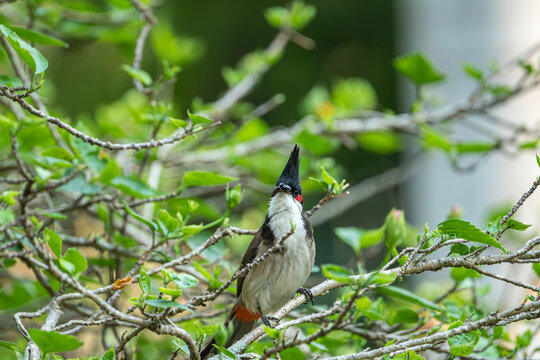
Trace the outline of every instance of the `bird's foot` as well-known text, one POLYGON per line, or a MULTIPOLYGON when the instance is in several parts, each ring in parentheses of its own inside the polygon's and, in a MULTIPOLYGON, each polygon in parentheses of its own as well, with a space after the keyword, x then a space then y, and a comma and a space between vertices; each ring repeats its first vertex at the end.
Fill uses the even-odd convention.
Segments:
POLYGON ((273 328, 279 323, 279 319, 275 317, 267 316, 261 314, 261 318, 263 323, 267 326, 273 328))
POLYGON ((272 328, 276 326, 279 322, 279 318, 264 315, 262 311, 260 306, 257 307, 257 308, 260 315, 261 315, 261 319, 264 324, 265 325, 272 328))
POLYGON ((307 288, 299 288, 297 291, 297 293, 303 294, 306 298, 305 304, 306 302, 306 304, 310 302, 314 305, 314 299, 313 294, 311 290, 307 288))

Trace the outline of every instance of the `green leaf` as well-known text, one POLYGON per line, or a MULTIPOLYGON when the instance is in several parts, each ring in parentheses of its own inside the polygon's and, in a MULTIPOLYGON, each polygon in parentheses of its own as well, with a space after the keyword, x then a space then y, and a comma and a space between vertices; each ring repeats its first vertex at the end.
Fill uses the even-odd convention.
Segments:
POLYGON ((159 291, 163 293, 164 294, 172 296, 174 298, 178 297, 182 295, 182 290, 180 289, 171 289, 163 287, 159 287, 159 291))
POLYGON ((182 231, 184 235, 193 235, 198 233, 202 230, 203 226, 202 222, 201 224, 197 224, 187 225, 182 228, 182 231))
POLYGON ((445 134, 436 131, 425 124, 421 124, 420 127, 423 137, 423 145, 427 147, 434 147, 439 148, 449 153, 454 147, 445 134))
POLYGON ((439 82, 445 79, 445 75, 435 68, 429 60, 421 53, 412 53, 401 56, 394 60, 394 65, 395 69, 418 85, 423 85, 425 84, 439 82))
POLYGON ((540 167, 540 158, 538 154, 536 154, 537 165, 540 167))
POLYGON ((36 49, 31 46, 23 40, 14 32, 5 26, 0 24, 0 31, 8 40, 12 48, 16 51, 19 56, 30 68, 35 75, 41 74, 45 72, 48 67, 48 63, 45 57, 36 49))
POLYGON ((291 19, 291 15, 288 9, 278 6, 268 8, 264 11, 264 15, 267 21, 271 26, 279 29, 283 27, 290 26, 291 19))
POLYGON ((121 174, 121 170, 115 160, 111 157, 108 161, 106 167, 101 171, 100 180, 104 183, 108 184, 113 179, 121 174))
POLYGON ((306 4, 302 1, 293 1, 290 12, 290 21, 292 26, 298 31, 302 30, 306 26, 309 24, 316 14, 316 7, 310 4, 306 4))
POLYGON ((73 247, 68 249, 67 250, 63 258, 64 260, 69 262, 74 265, 74 273, 80 273, 84 272, 87 268, 88 266, 86 258, 81 254, 77 248, 73 247))
POLYGON ((165 226, 169 233, 173 232, 178 228, 180 224, 179 220, 178 220, 170 215, 166 210, 162 209, 158 212, 158 218, 161 223, 165 226))
POLYGON ((170 273, 171 278, 179 289, 189 288, 194 287, 198 285, 198 279, 193 276, 189 274, 184 273, 178 274, 171 272, 170 273))
POLYGON ((146 86, 150 86, 152 83, 152 79, 150 75, 145 71, 141 69, 136 69, 126 64, 122 64, 124 65, 121 65, 121 69, 127 73, 130 76, 135 79, 139 80, 142 84, 146 86))
POLYGON ((385 285, 393 283, 396 279, 397 276, 395 272, 391 271, 374 271, 369 273, 360 275, 358 277, 358 282, 361 284, 368 285, 372 284, 385 285))
POLYGON ((128 206, 127 202, 124 201, 124 206, 126 211, 136 220, 144 224, 149 227, 152 231, 157 231, 157 227, 156 224, 138 214, 128 206))
POLYGON ((156 190, 150 188, 143 182, 137 178, 120 175, 111 180, 110 184, 120 190, 127 195, 136 197, 141 198, 155 196, 159 194, 156 190))
POLYGON ((462 67, 466 74, 467 74, 472 78, 479 81, 483 80, 484 75, 481 69, 478 68, 469 63, 465 62, 462 65, 462 67))
POLYGON ((38 32, 34 30, 29 29, 20 27, 10 26, 10 29, 14 31, 22 38, 31 42, 44 45, 60 46, 65 48, 69 48, 69 44, 58 38, 38 32))
POLYGON ((428 336, 439 331, 442 327, 442 323, 441 325, 435 326, 433 327, 428 331, 427 336, 428 336))
POLYGON ((341 266, 333 264, 323 264, 321 267, 321 271, 324 276, 330 279, 336 280, 336 281, 340 282, 349 283, 353 280, 349 278, 350 274, 348 270, 341 266))
POLYGON ((25 85, 23 83, 19 78, 7 75, 0 75, 0 84, 3 85, 10 87, 21 87, 25 85))
POLYGON ((411 309, 405 308, 398 310, 398 311, 394 316, 392 319, 392 322, 397 324, 398 323, 416 323, 418 320, 418 316, 417 312, 411 309))
POLYGON ((24 348, 21 347, 17 344, 5 341, 1 341, 0 339, 0 346, 6 348, 15 352, 24 353, 24 348))
POLYGON ((496 240, 473 225, 466 221, 458 219, 450 219, 443 222, 438 225, 438 229, 444 234, 449 235, 454 238, 461 238, 470 241, 484 244, 492 246, 497 248, 501 250, 505 253, 507 252, 500 243, 496 241, 496 240))
POLYGON ((74 274, 75 272, 75 265, 68 261, 63 258, 59 258, 61 259, 58 259, 58 263, 61 269, 70 274, 74 274))
POLYGON ((44 151, 43 151, 41 155, 47 157, 52 157, 65 160, 68 161, 72 161, 74 157, 69 151, 64 148, 56 146, 55 147, 51 147, 44 151))
POLYGON ((384 295, 403 300, 416 304, 420 306, 428 308, 439 312, 443 312, 444 310, 441 306, 429 300, 415 294, 405 289, 399 287, 393 286, 387 286, 378 288, 378 292, 384 295))
POLYGON ((210 123, 214 121, 199 114, 194 114, 188 111, 188 115, 194 125, 195 124, 210 123))
POLYGON ((179 308, 188 311, 193 312, 191 309, 184 305, 172 300, 154 299, 156 300, 147 300, 146 303, 151 306, 159 308, 172 308, 170 307, 179 308))
POLYGON ((331 176, 329 174, 325 169, 324 167, 321 167, 321 176, 323 180, 328 186, 333 186, 331 185, 337 184, 337 181, 331 176))
POLYGON ((469 253, 470 253, 470 251, 469 247, 463 244, 453 244, 450 250, 452 254, 453 253, 461 255, 465 255, 469 253))
POLYGON ((274 339, 279 339, 281 335, 281 331, 279 329, 271 328, 267 326, 263 326, 263 328, 266 334, 270 337, 274 339))
POLYGON ((497 143, 491 142, 470 142, 468 143, 460 143, 455 145, 455 150, 459 153, 483 153, 489 151, 493 149, 497 146, 497 143))
POLYGON ((212 344, 218 351, 220 353, 224 354, 228 357, 235 360, 237 359, 237 356, 232 352, 226 348, 222 346, 216 344, 212 344))
POLYGON ((187 121, 181 119, 177 119, 172 117, 169 117, 169 119, 173 125, 177 127, 178 128, 183 128, 188 126, 189 125, 187 121))
POLYGON ((70 335, 64 334, 54 331, 46 331, 38 329, 28 329, 29 334, 32 339, 36 344, 45 354, 49 354, 57 352, 61 352, 70 351, 78 348, 84 344, 75 337, 70 335))
POLYGON ((238 178, 225 176, 217 173, 212 172, 200 171, 192 171, 185 173, 183 180, 184 185, 188 187, 195 186, 204 186, 219 185, 229 183, 227 182, 238 180, 238 178))
POLYGON ((44 233, 44 238, 45 242, 47 242, 51 250, 56 256, 58 258, 62 257, 62 238, 57 234, 48 228, 45 228, 44 233))
POLYGON ((139 285, 143 294, 148 294, 151 290, 151 281, 146 271, 142 268, 140 270, 139 285))
POLYGON ((379 243, 383 240, 383 229, 381 228, 371 230, 367 230, 351 227, 345 227, 341 228, 339 227, 335 229, 335 233, 338 237, 341 240, 347 244, 352 247, 356 255, 360 255, 361 250, 375 245, 379 243))
POLYGON ((533 269, 539 278, 540 278, 540 263, 533 263, 532 266, 533 269))
POLYGON ((107 352, 102 355, 101 360, 115 360, 116 358, 115 352, 114 350, 114 346, 111 346, 111 347, 107 352))
POLYGON ((366 80, 359 78, 347 78, 349 79, 340 80, 333 86, 331 94, 333 104, 340 109, 348 112, 362 110, 371 110, 375 108, 377 104, 377 96, 372 86, 366 80))
POLYGON ((58 188, 59 190, 70 193, 89 195, 95 195, 101 192, 101 187, 94 184, 88 182, 83 174, 79 174, 72 180, 58 188))
POLYGON ((519 221, 511 219, 509 219, 506 224, 508 228, 519 231, 523 231, 527 229, 532 225, 522 223, 519 221))
MULTIPOLYGON (((480 336, 480 330, 475 330, 473 331, 451 337, 447 340, 450 347, 450 351, 452 355, 457 356, 466 356, 472 353, 476 344, 479 340, 480 336)), ((449 325, 448 330, 454 329, 463 325, 463 321, 456 321, 449 325)))
POLYGON ((478 278, 482 276, 476 271, 476 270, 463 267, 455 267, 451 269, 451 276, 455 281, 459 283, 467 278, 478 278))

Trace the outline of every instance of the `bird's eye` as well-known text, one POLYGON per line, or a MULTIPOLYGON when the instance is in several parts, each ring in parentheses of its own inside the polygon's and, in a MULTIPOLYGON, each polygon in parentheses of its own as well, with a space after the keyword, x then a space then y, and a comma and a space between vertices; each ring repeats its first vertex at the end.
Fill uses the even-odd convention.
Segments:
POLYGON ((303 198, 302 195, 298 194, 295 198, 298 202, 302 203, 303 202, 303 198))

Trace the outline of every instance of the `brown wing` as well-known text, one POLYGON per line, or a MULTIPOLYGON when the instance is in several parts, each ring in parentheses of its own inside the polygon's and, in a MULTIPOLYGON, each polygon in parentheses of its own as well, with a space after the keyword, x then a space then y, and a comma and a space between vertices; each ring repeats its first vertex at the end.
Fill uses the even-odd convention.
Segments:
MULTIPOLYGON (((252 240, 245 253, 242 259, 241 266, 242 267, 254 259, 257 255, 258 250, 261 244, 263 244, 267 247, 271 247, 275 241, 275 237, 269 226, 269 218, 270 217, 266 216, 265 220, 252 240)), ((245 276, 238 278, 237 283, 237 297, 239 297, 241 293, 244 280, 245 276)))

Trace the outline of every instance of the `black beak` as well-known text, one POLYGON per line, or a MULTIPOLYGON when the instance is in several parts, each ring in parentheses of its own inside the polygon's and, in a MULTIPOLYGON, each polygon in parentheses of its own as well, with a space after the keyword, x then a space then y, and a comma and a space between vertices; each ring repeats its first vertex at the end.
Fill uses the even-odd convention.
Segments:
POLYGON ((290 186, 283 183, 279 183, 273 190, 272 192, 272 196, 276 195, 279 192, 290 193, 292 189, 291 188, 290 186))

